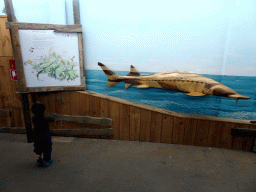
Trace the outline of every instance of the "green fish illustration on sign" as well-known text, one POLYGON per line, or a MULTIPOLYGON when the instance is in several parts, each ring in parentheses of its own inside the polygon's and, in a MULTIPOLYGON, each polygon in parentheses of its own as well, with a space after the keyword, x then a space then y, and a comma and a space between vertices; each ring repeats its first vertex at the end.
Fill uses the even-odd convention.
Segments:
POLYGON ((33 61, 29 60, 24 64, 29 64, 33 66, 33 69, 37 71, 36 75, 39 81, 39 75, 45 73, 47 73, 49 77, 51 77, 61 81, 67 80, 67 81, 76 79, 76 78, 80 76, 78 75, 77 70, 74 69, 74 67, 78 66, 78 64, 74 62, 73 61, 73 60, 75 56, 72 57, 72 59, 63 59, 61 55, 57 55, 51 48, 49 51, 49 56, 47 57, 41 57, 40 62, 36 63, 33 63, 33 61))

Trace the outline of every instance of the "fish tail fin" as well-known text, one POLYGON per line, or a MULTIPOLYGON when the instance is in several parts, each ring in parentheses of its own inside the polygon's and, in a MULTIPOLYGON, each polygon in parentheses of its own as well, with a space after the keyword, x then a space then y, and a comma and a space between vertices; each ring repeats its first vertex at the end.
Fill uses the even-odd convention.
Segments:
POLYGON ((108 83, 107 83, 106 87, 109 87, 114 85, 120 82, 121 81, 120 78, 121 76, 115 73, 106 66, 103 64, 99 62, 98 61, 98 65, 101 67, 108 79, 108 83))
POLYGON ((130 73, 126 76, 140 76, 140 74, 136 68, 132 65, 131 64, 130 73))

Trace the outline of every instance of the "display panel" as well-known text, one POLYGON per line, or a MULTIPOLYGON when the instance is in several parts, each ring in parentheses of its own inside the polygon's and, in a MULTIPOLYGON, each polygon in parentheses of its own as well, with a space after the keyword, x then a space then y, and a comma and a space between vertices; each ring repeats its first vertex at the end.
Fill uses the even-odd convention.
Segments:
POLYGON ((23 60, 23 66, 25 74, 26 83, 27 87, 34 87, 57 86, 73 86, 75 85, 80 86, 81 84, 79 61, 78 38, 77 33, 57 33, 52 30, 19 30, 19 34, 22 54, 23 60))

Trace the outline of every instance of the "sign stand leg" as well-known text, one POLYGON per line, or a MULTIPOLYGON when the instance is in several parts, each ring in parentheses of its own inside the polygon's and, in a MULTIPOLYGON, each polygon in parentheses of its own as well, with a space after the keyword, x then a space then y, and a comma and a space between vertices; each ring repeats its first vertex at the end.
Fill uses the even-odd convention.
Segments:
MULTIPOLYGON (((22 107, 24 120, 25 122, 26 131, 27 135, 27 142, 29 143, 33 142, 33 135, 31 119, 30 112, 29 104, 28 99, 28 94, 26 93, 21 93, 20 96, 21 94, 22 107)), ((13 3, 12 5, 12 0, 4 0, 7 16, 8 22, 17 22, 17 20, 14 14, 13 3)), ((13 38, 12 31, 11 32, 11 36, 12 44, 14 44, 13 42, 13 38)), ((14 45, 13 47, 15 47, 14 45)), ((15 50, 14 51, 15 53, 15 50)))
POLYGON ((33 135, 31 119, 30 112, 29 104, 28 99, 28 94, 26 93, 21 93, 20 96, 21 94, 22 107, 24 120, 25 122, 26 131, 27 137, 27 141, 28 143, 32 143, 33 141, 33 135))

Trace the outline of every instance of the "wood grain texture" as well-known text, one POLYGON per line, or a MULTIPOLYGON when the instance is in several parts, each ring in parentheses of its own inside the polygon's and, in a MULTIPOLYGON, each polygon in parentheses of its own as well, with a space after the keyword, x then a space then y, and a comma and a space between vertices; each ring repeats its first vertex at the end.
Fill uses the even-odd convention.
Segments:
POLYGON ((85 128, 83 129, 61 129, 51 130, 52 135, 63 136, 79 136, 83 135, 88 136, 94 136, 109 135, 113 135, 113 130, 112 128, 102 129, 95 129, 85 128))
POLYGON ((244 143, 246 143, 242 146, 242 150, 247 151, 253 151, 253 149, 255 138, 251 137, 245 137, 244 139, 244 143))
POLYGON ((151 141, 150 140, 150 136, 151 122, 151 111, 149 110, 147 110, 140 108, 140 114, 141 112, 140 119, 141 117, 140 124, 140 141, 147 142, 151 141))
MULTIPOLYGON (((110 101, 106 99, 102 98, 98 98, 100 99, 100 115, 98 116, 106 118, 110 118, 110 101)), ((106 139, 111 139, 113 138, 113 134, 112 136, 107 135, 103 135, 102 137, 101 135, 101 138, 106 139)), ((103 129, 107 127, 103 125, 104 126, 100 126, 101 129, 103 129)), ((111 123, 112 125, 112 121, 111 119, 111 123)))
MULTIPOLYGON (((62 114, 65 115, 71 115, 71 98, 72 92, 61 92, 62 102, 62 114)), ((67 122, 63 121, 63 129, 70 129, 74 128, 72 127, 73 123, 71 122, 67 122)))
POLYGON ((242 150, 243 146, 243 145, 247 144, 245 142, 245 138, 243 137, 238 137, 234 136, 233 138, 232 149, 238 150, 242 150))
POLYGON ((2 109, 0 109, 0 116, 9 117, 11 116, 11 111, 2 109))
MULTIPOLYGON (((256 129, 256 124, 251 124, 250 123, 249 128, 254 129, 256 129)), ((254 144, 255 146, 256 144, 256 138, 254 144)))
POLYGON ((66 25, 50 24, 32 23, 13 22, 8 22, 4 25, 6 25, 6 28, 11 29, 12 26, 15 25, 16 25, 18 29, 42 30, 56 30, 56 32, 82 32, 82 25, 78 24, 74 25, 66 25))
POLYGON ((236 123, 223 123, 223 126, 221 130, 221 134, 220 145, 219 144, 220 148, 222 148, 231 149, 232 147, 233 138, 231 134, 231 129, 238 126, 237 125, 236 123))
POLYGON ((23 62, 21 48, 19 36, 18 30, 18 26, 16 25, 12 25, 11 28, 11 32, 12 44, 15 61, 17 70, 17 86, 18 91, 22 92, 26 92, 27 91, 26 82, 23 65, 23 62))
MULTIPOLYGON (((0 92, 0 97, 2 97, 4 105, 4 107, 11 107, 12 105, 12 100, 11 87, 11 83, 10 70, 9 61, 8 59, 12 57, 0 57, 0 92)), ((14 101, 15 103, 15 98, 14 101)))
POLYGON ((196 134, 195 145, 200 146, 206 146, 207 144, 209 129, 210 125, 209 121, 203 120, 198 120, 197 129, 196 134))
POLYGON ((60 91, 78 91, 85 90, 85 87, 81 86, 51 86, 49 87, 30 87, 26 88, 26 91, 22 91, 18 90, 18 93, 24 93, 39 92, 43 92, 60 91))
POLYGON ((12 109, 11 122, 11 126, 14 127, 24 127, 25 129, 25 125, 23 116, 22 109, 20 108, 13 107, 12 109))
MULTIPOLYGON (((63 113, 62 104, 62 96, 61 92, 55 92, 54 95, 54 112, 58 114, 65 114, 63 113)), ((63 122, 56 122, 54 123, 55 125, 55 129, 63 129, 63 122)))
POLYGON ((79 0, 73 0, 73 6, 74 20, 75 25, 76 24, 80 24, 80 13, 79 4, 79 0))
POLYGON ((12 2, 11 0, 4 0, 6 11, 7 17, 9 22, 18 22, 15 16, 12 2))
POLYGON ((125 140, 129 140, 130 138, 130 133, 129 135, 130 131, 130 106, 128 105, 120 104, 120 139, 125 140))
POLYGON ((163 114, 155 112, 152 112, 151 115, 151 119, 150 136, 150 142, 153 142, 160 143, 161 141, 162 128, 163 114))
MULTIPOLYGON (((55 111, 55 101, 54 103, 55 99, 55 94, 57 93, 52 92, 50 94, 49 92, 47 96, 47 100, 46 107, 47 105, 46 110, 47 112, 51 112, 54 113, 55 111)), ((56 122, 51 122, 53 123, 49 123, 49 127, 50 131, 52 129, 57 129, 56 126, 56 122)))
POLYGON ((4 102, 3 97, 0 97, 0 109, 4 109, 5 107, 4 106, 4 102))
POLYGON ((184 139, 183 144, 188 145, 194 145, 195 143, 195 139, 197 130, 197 126, 198 120, 196 119, 185 119, 185 124, 184 139))
POLYGON ((163 118, 162 130, 161 139, 161 143, 172 143, 172 134, 174 122, 174 117, 169 115, 165 115, 164 113, 163 118))
MULTIPOLYGON (((244 137, 242 141, 242 139, 238 142, 239 141, 234 141, 234 144, 242 144, 242 150, 247 151, 252 151, 254 144, 255 138, 251 137, 245 137, 245 139, 244 137)), ((241 128, 245 128, 255 129, 256 127, 255 125, 255 128, 252 128, 254 127, 250 124, 251 125, 239 124, 240 129, 241 128)))
POLYGON ((81 123, 86 124, 93 124, 97 125, 108 126, 108 127, 112 126, 112 120, 108 118, 103 117, 99 117, 83 116, 78 116, 64 115, 53 113, 45 113, 45 117, 50 117, 55 119, 55 121, 72 121, 81 123))
MULTIPOLYGON (((74 116, 85 116, 81 114, 80 115, 80 111, 79 109, 81 108, 80 95, 80 94, 75 93, 77 92, 72 92, 70 96, 71 98, 71 115, 74 116)), ((72 128, 80 129, 81 128, 85 128, 85 125, 82 124, 77 122, 73 122, 72 124, 72 128)))
POLYGON ((140 135, 140 109, 136 107, 130 106, 130 140, 135 141, 139 141, 140 135))
POLYGON ((106 99, 100 98, 100 115, 98 116, 108 118, 110 117, 110 101, 106 99))
POLYGON ((220 142, 221 132, 223 126, 223 122, 215 121, 210 121, 209 124, 210 122, 209 132, 207 142, 207 146, 210 147, 219 147, 220 142))
POLYGON ((109 96, 102 94, 90 91, 81 91, 81 93, 87 94, 91 95, 91 94, 100 98, 105 98, 111 101, 120 102, 118 103, 125 104, 131 106, 139 107, 139 108, 157 112, 177 117, 194 119, 198 119, 210 121, 219 121, 223 122, 240 123, 247 124, 251 122, 248 120, 235 119, 227 118, 222 118, 213 116, 205 115, 194 114, 180 113, 167 110, 151 106, 144 104, 134 102, 123 99, 117 98, 118 97, 109 96))
POLYGON ((11 40, 10 33, 8 29, 6 29, 5 23, 7 22, 7 18, 0 18, 0 57, 5 56, 13 56, 13 53, 11 40))
MULTIPOLYGON (((89 96, 89 102, 90 110, 90 114, 89 116, 95 117, 99 117, 100 115, 100 98, 93 96, 89 96)), ((98 125, 90 125, 89 127, 93 129, 98 129, 101 127, 98 125)))
POLYGON ((176 117, 174 117, 173 133, 173 138, 172 143, 177 144, 183 144, 184 140, 185 123, 186 122, 184 118, 176 117))
POLYGON ((84 55, 83 40, 83 35, 82 33, 78 33, 78 43, 79 57, 80 73, 81 82, 81 86, 84 87, 84 91, 86 89, 86 85, 85 81, 86 83, 85 76, 85 70, 84 55))
POLYGON ((112 138, 116 139, 120 139, 120 104, 118 102, 110 101, 109 100, 110 112, 110 117, 112 120, 112 125, 114 137, 112 138))
POLYGON ((254 138, 250 135, 254 133, 250 133, 250 125, 240 124, 235 124, 234 128, 238 128, 239 129, 234 129, 232 135, 233 136, 232 143, 232 149, 238 150, 251 151, 252 151, 253 144, 254 138), (236 132, 241 128, 242 128, 241 132, 236 132))
POLYGON ((8 122, 7 124, 8 121, 6 116, 0 116, 0 127, 8 127, 8 122))

